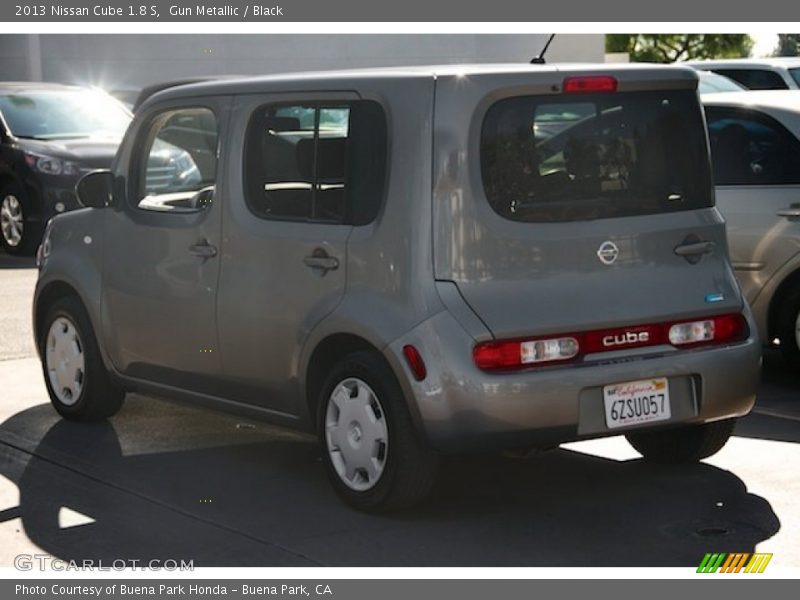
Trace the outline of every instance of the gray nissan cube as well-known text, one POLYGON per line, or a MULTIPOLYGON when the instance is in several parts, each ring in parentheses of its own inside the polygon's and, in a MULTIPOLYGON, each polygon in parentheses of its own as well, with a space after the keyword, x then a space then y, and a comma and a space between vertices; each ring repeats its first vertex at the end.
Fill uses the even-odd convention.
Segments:
POLYGON ((622 434, 647 460, 669 463, 698 461, 718 451, 754 403, 760 364, 760 341, 728 260, 724 222, 714 205, 707 138, 693 69, 672 66, 482 65, 351 71, 208 81, 163 89, 141 104, 110 171, 89 173, 77 187, 84 208, 52 219, 40 248, 33 318, 46 386, 56 410, 68 420, 105 419, 120 410, 126 392, 140 392, 224 409, 317 433, 332 486, 348 503, 362 510, 391 510, 418 503, 432 487, 442 454, 549 448, 568 441, 622 434))

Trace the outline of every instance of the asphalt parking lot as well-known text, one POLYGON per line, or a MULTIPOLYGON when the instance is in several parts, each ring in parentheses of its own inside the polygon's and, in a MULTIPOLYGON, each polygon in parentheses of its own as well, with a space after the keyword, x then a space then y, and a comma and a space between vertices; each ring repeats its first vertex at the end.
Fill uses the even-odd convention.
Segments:
POLYGON ((358 514, 339 503, 327 483, 315 444, 307 437, 256 422, 140 396, 130 396, 120 414, 104 424, 63 423, 49 405, 32 341, 29 312, 36 272, 31 260, 0 255, 0 383, 0 566, 11 566, 17 554, 39 552, 65 559, 192 559, 196 566, 695 566, 706 552, 773 552, 773 565, 800 566, 800 376, 787 372, 777 355, 767 354, 757 410, 739 423, 735 436, 721 453, 697 466, 657 467, 643 463, 621 437, 572 444, 534 458, 474 457, 448 460, 432 501, 416 511, 387 517, 358 514))

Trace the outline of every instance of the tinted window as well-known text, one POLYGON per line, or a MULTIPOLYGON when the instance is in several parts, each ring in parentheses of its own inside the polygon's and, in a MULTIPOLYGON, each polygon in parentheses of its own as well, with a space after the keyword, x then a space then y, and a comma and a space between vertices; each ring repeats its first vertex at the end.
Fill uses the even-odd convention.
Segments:
POLYGON ((0 110, 13 134, 18 137, 42 139, 62 139, 86 137, 122 137, 131 119, 130 113, 117 101, 104 93, 88 90, 66 90, 55 92, 28 92, 0 95, 0 110))
POLYGON ((800 87, 800 68, 793 68, 788 70, 790 71, 789 72, 792 77, 799 87, 800 87))
POLYGON ((738 82, 747 88, 752 90, 775 89, 787 89, 788 87, 781 76, 774 71, 762 69, 715 69, 713 71, 738 82))
POLYGON ((484 123, 481 140, 481 167, 485 191, 492 208, 502 216, 519 221, 559 221, 604 218, 692 209, 712 205, 710 177, 705 133, 696 92, 687 91, 586 94, 574 97, 562 96, 518 97, 498 102, 489 109, 484 123))
POLYGON ((698 92, 701 94, 742 91, 746 89, 742 86, 731 79, 709 71, 701 71, 699 74, 698 92))
POLYGON ((162 211, 176 211, 199 210, 209 205, 212 200, 216 176, 218 132, 215 116, 211 110, 204 108, 188 108, 164 112, 155 118, 150 126, 141 163, 140 188, 138 207, 142 209, 162 211))
POLYGON ((706 110, 711 144, 715 183, 719 185, 775 185, 800 183, 800 141, 779 123, 770 117, 757 111, 708 107, 706 110))
POLYGON ((322 103, 270 105, 257 110, 249 122, 245 151, 245 178, 248 204, 254 213, 264 218, 303 221, 364 224, 375 218, 381 202, 385 171, 386 143, 386 126, 383 111, 377 103, 365 101, 343 104, 328 104, 322 103))

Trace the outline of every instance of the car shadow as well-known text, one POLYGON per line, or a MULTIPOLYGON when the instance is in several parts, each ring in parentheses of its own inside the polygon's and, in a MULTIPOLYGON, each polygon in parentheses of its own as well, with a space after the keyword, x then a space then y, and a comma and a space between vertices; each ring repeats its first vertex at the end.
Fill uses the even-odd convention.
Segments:
POLYGON ((800 443, 800 374, 792 370, 784 361, 778 350, 768 348, 764 353, 762 376, 756 404, 752 413, 737 423, 735 435, 745 437, 787 442, 800 443))
POLYGON ((420 509, 388 516, 357 513, 339 502, 326 481, 317 445, 307 436, 221 414, 133 396, 118 416, 106 423, 78 424, 59 420, 48 404, 17 413, 0 426, 0 472, 19 487, 20 506, 0 513, 7 521, 19 517, 29 540, 50 554, 65 560, 193 560, 195 566, 312 565, 367 566, 696 566, 706 552, 749 552, 780 529, 778 519, 766 499, 750 493, 735 474, 706 464, 659 468, 639 460, 617 461, 565 450, 555 450, 533 459, 470 457, 446 460, 432 499, 420 509), (93 521, 69 527, 64 517, 78 513, 93 521))
POLYGON ((30 256, 16 256, 8 254, 0 248, 0 270, 17 269, 28 269, 35 268, 36 266, 35 258, 30 256))

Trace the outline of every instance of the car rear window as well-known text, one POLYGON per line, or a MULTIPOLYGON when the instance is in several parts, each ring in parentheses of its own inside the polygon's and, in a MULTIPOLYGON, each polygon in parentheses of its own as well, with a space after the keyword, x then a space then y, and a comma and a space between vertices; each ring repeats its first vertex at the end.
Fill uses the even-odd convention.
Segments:
POLYGON ((773 71, 765 69, 714 69, 714 71, 738 82, 747 88, 753 90, 787 89, 789 87, 780 75, 773 71))
POLYGON ((662 91, 515 97, 497 102, 487 112, 481 134, 481 169, 485 193, 493 210, 511 220, 539 222, 582 220, 640 215, 696 209, 713 205, 708 149, 704 124, 696 93, 692 90, 662 91))

